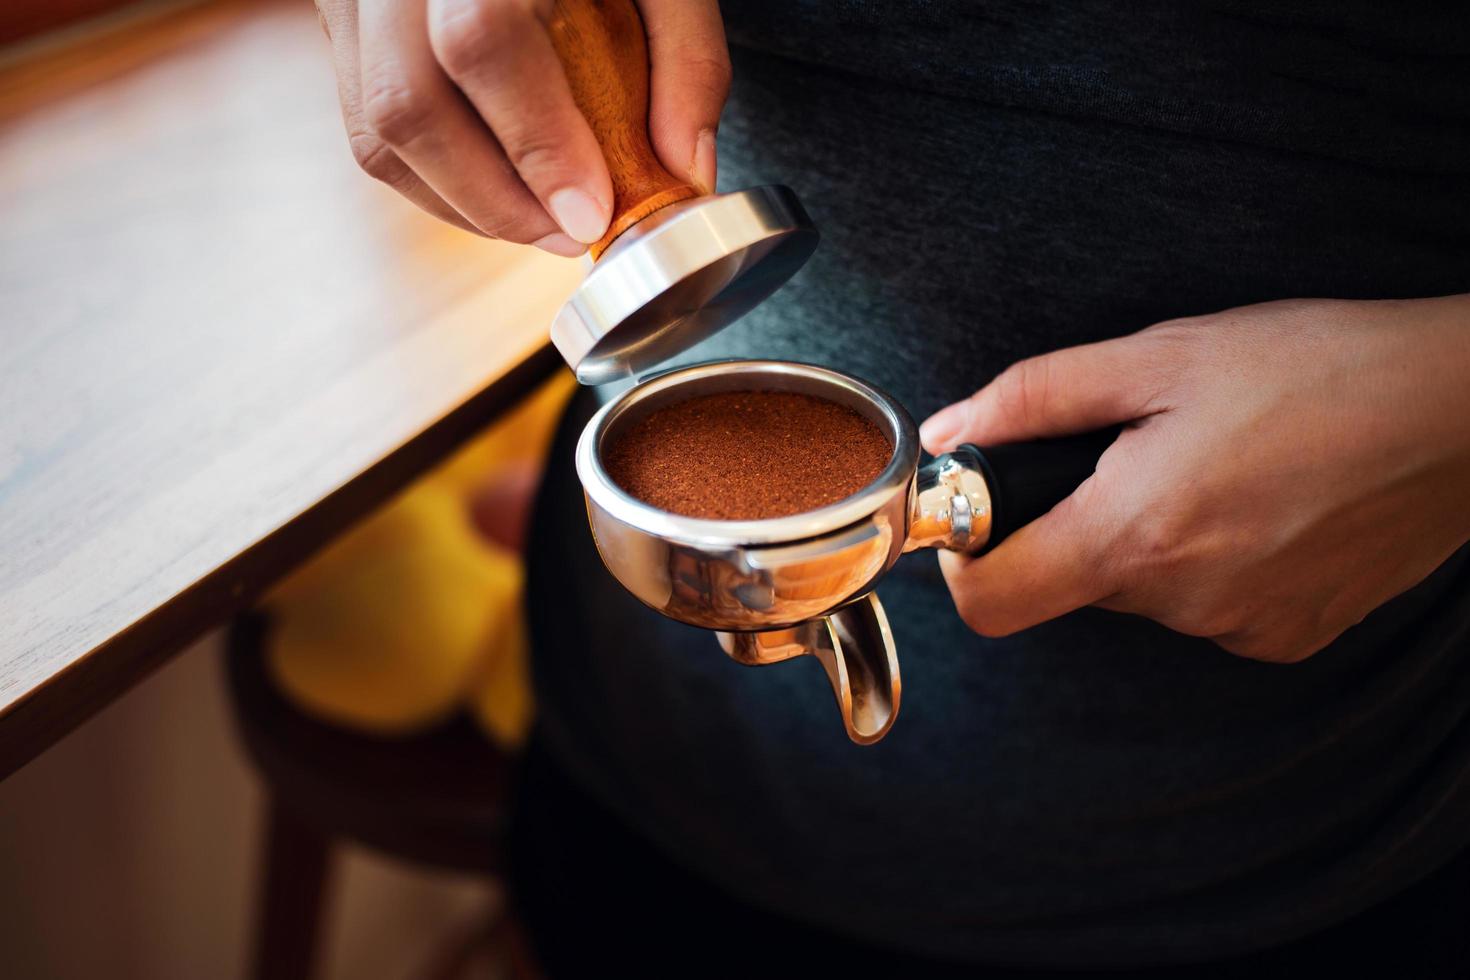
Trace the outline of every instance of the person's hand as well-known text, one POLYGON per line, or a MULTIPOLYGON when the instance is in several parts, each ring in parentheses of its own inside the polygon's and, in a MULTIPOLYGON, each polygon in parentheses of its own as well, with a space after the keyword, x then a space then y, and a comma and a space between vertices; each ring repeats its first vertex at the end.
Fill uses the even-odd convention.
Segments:
MULTIPOLYGON (((576 104, 545 27, 554 6, 551 0, 316 0, 332 48, 343 115, 353 155, 362 169, 441 219, 486 236, 535 245, 556 255, 575 256, 603 235, 611 218, 612 187, 602 152, 576 104)), ((715 183, 715 132, 729 86, 730 67, 717 0, 636 0, 647 31, 651 69, 650 135, 655 150, 667 170, 708 192, 715 183)))
POLYGON ((968 399, 927 419, 921 430, 925 448, 937 454, 961 443, 998 444, 1050 437, 1131 421, 1085 483, 1069 498, 977 560, 941 553, 945 576, 963 620, 981 634, 1001 637, 1089 604, 1145 616, 1182 633, 1211 638, 1233 654, 1290 663, 1312 655, 1381 604, 1421 581, 1470 537, 1470 296, 1407 301, 1359 302, 1310 300, 1268 303, 1158 325, 1124 338, 1064 350, 1018 363, 968 399))

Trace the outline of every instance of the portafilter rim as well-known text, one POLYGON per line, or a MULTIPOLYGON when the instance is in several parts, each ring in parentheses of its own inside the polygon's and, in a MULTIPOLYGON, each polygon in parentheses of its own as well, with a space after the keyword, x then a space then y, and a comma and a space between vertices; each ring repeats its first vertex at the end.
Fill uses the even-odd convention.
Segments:
POLYGON ((673 543, 709 549, 794 543, 831 533, 863 521, 884 508, 896 494, 906 494, 914 481, 919 455, 918 432, 910 414, 891 396, 873 385, 841 372, 803 362, 755 359, 715 361, 675 369, 634 386, 602 408, 585 426, 576 449, 576 470, 587 497, 610 516, 634 528, 673 543), (653 398, 670 404, 683 399, 666 397, 672 390, 695 388, 686 397, 696 397, 706 391, 794 390, 830 399, 853 408, 880 425, 894 445, 888 464, 872 482, 851 496, 822 508, 786 516, 754 520, 720 520, 695 518, 664 511, 635 498, 617 486, 601 463, 600 446, 617 422, 653 398), (731 378, 776 378, 778 387, 727 386, 731 378))

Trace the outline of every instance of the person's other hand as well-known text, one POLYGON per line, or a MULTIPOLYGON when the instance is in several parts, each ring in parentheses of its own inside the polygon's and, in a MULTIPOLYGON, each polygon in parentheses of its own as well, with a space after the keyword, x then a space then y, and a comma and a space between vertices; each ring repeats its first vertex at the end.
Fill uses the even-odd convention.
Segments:
POLYGON ((1275 302, 1160 324, 1128 337, 1059 351, 1015 364, 970 398, 938 412, 922 426, 924 448, 936 453, 966 442, 984 445, 1039 439, 1130 422, 1087 481, 1068 499, 976 560, 941 553, 945 575, 961 616, 976 632, 1003 636, 1088 605, 1146 616, 1182 633, 1210 638, 1232 653, 1259 660, 1295 662, 1315 653, 1384 602, 1417 584, 1470 538, 1470 296, 1406 301, 1358 302, 1311 300, 1275 302))
MULTIPOLYGON (((362 169, 441 219, 485 236, 534 245, 555 254, 575 257, 603 235, 611 218, 612 187, 601 149, 576 105, 546 28, 554 6, 552 0, 316 0, 332 48, 343 115, 353 155, 362 169)), ((636 0, 647 31, 651 68, 650 136, 664 167, 704 190, 713 190, 716 170, 714 139, 731 74, 717 0, 636 0)))

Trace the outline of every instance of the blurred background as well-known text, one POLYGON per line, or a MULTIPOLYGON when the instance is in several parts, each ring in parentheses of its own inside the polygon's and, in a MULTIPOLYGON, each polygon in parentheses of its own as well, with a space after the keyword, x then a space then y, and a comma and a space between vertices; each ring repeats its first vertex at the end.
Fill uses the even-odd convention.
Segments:
MULTIPOLYGON (((13 978, 226 978, 248 976, 266 806, 260 779, 238 747, 223 686, 222 637, 214 636, 183 653, 128 695, 0 785, 0 944, 4 952, 4 975, 13 978)), ((485 877, 428 868, 345 842, 323 935, 320 977, 431 977, 438 961, 451 957, 466 935, 492 913, 501 896, 485 877)), ((493 963, 465 966, 463 976, 495 976, 493 963)))
MULTIPOLYGON (((281 526, 370 472, 377 481, 332 534, 315 526, 309 559, 270 558, 293 570, 260 596, 256 614, 196 642, 0 784, 0 974, 7 978, 453 977, 531 976, 499 884, 507 773, 532 716, 520 612, 520 534, 552 424, 573 383, 544 356, 546 322, 580 274, 577 263, 478 239, 437 223, 356 170, 341 126, 326 43, 310 0, 10 0, 0 8, 0 416, 25 419, 0 431, 0 519, 25 547, 0 556, 0 616, 46 618, 42 607, 83 569, 116 622, 131 624, 194 585, 193 577, 294 528, 281 526), (505 375, 515 385, 384 478, 384 468, 505 375), (158 546, 158 572, 135 582, 120 558, 158 546), (92 493, 68 512, 58 493, 92 493)), ((55 620, 84 640, 98 610, 61 610, 55 620)), ((27 670, 27 650, 3 649, 6 672, 27 670)))

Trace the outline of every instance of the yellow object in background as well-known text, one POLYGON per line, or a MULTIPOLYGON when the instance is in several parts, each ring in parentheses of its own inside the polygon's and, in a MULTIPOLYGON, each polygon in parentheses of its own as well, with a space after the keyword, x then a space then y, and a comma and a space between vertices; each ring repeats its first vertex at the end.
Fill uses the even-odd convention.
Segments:
POLYGON ((272 627, 268 653, 272 675, 296 703, 329 720, 386 733, 413 730, 439 720, 464 702, 485 650, 518 614, 521 572, 517 559, 477 541, 463 501, 443 487, 421 484, 398 497, 314 559, 307 571, 313 587, 293 590, 292 599, 271 603, 272 627))
POLYGON ((496 642, 497 653, 486 661, 485 668, 470 692, 470 709, 479 724, 499 746, 506 749, 517 748, 523 744, 533 718, 530 675, 528 638, 523 609, 517 600, 514 615, 505 622, 506 631, 496 642))
POLYGON ((497 744, 512 749, 523 742, 533 716, 522 605, 523 568, 518 555, 481 534, 472 515, 476 495, 500 475, 512 476, 543 460, 556 421, 574 385, 569 375, 562 373, 459 452, 310 560, 269 595, 264 605, 272 625, 267 651, 270 673, 287 696, 303 710, 334 723, 379 734, 411 733, 435 724, 457 710, 468 709, 497 744))

